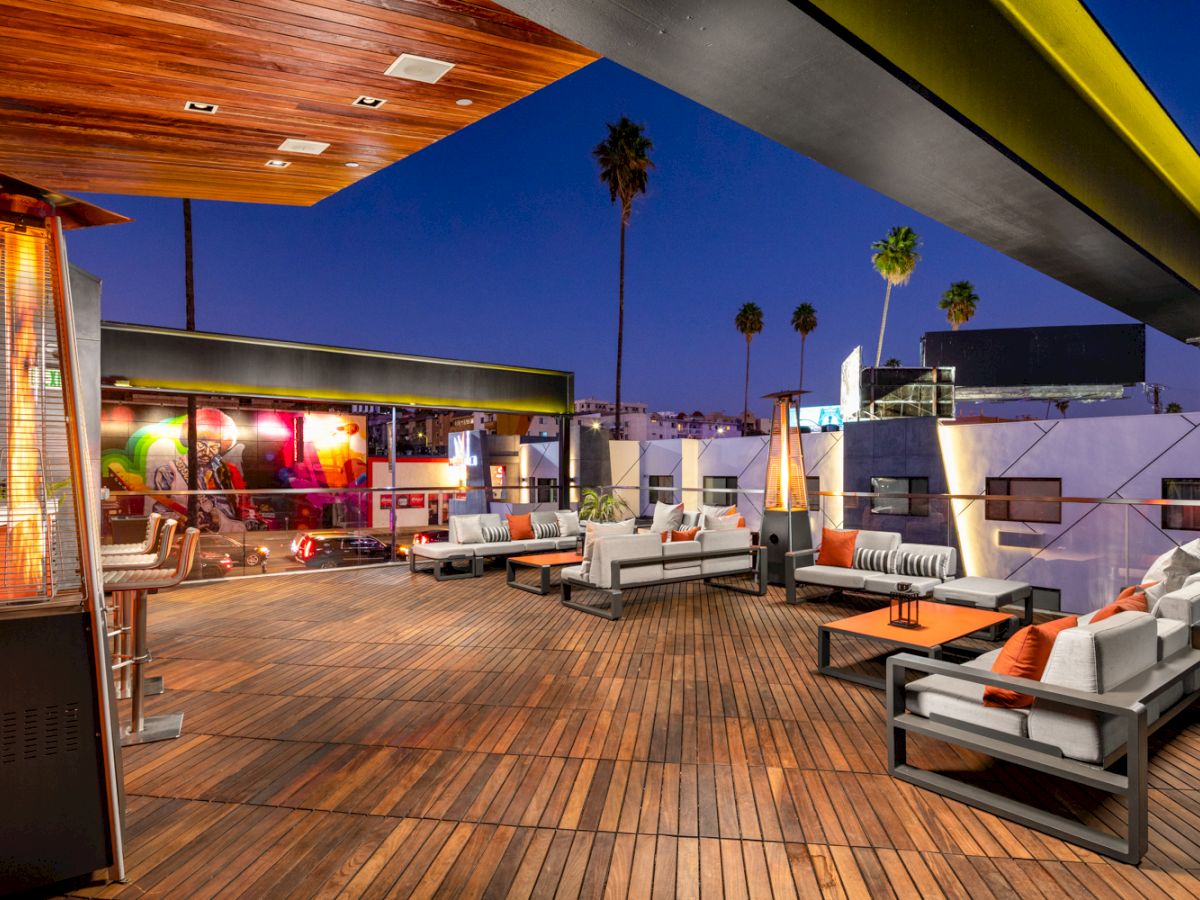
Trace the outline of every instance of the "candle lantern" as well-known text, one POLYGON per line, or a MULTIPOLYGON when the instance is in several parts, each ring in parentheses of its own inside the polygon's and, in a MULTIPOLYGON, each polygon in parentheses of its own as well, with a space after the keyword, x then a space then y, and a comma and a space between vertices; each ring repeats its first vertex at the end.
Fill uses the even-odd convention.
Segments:
POLYGON ((768 558, 768 581, 773 584, 784 584, 786 564, 805 565, 813 563, 812 557, 787 560, 785 555, 791 551, 812 549, 811 531, 798 406, 801 391, 781 391, 765 396, 773 401, 771 429, 769 441, 763 517, 760 542, 765 546, 768 558))
POLYGON ((915 629, 920 627, 920 596, 918 592, 913 591, 910 583, 901 582, 896 585, 890 599, 890 615, 889 624, 896 627, 915 629))

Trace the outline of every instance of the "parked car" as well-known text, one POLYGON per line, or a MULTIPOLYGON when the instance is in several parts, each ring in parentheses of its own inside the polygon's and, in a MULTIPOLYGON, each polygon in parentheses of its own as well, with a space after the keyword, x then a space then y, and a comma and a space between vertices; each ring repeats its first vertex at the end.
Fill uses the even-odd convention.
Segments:
POLYGON ((191 580, 222 578, 234 568, 234 562, 230 554, 220 551, 213 551, 199 548, 189 578, 191 580))
POLYGON ((251 540, 247 541, 225 534, 204 534, 201 539, 202 549, 206 551, 228 553, 234 565, 253 568, 262 566, 262 571, 266 572, 266 564, 270 554, 270 549, 251 540))
POLYGON ((309 568, 329 568, 386 561, 391 558, 391 546, 370 535, 350 534, 338 531, 314 531, 301 535, 293 542, 295 559, 309 568))

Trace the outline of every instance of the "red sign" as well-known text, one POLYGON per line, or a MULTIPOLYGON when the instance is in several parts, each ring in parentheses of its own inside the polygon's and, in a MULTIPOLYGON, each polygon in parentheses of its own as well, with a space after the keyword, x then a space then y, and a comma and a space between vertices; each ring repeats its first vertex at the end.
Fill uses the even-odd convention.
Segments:
MULTIPOLYGON (((421 493, 403 494, 398 493, 396 495, 396 509, 421 509, 425 508, 425 494, 421 493)), ((388 493, 384 493, 380 495, 380 509, 390 509, 392 505, 392 494, 388 493)))

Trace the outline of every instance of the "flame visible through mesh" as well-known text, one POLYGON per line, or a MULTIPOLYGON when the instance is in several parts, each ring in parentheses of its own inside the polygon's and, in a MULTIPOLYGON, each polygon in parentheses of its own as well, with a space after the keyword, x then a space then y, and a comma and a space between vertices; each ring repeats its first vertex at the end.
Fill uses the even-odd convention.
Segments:
POLYGON ((0 590, 0 603, 57 600, 82 590, 77 519, 71 487, 67 421, 55 319, 57 258, 51 233, 45 229, 0 223, 0 395, 0 427, 6 440, 0 448, 0 590))
POLYGON ((804 510, 808 508, 806 482, 800 433, 798 425, 791 422, 789 411, 791 405, 786 398, 780 398, 773 410, 768 459, 765 501, 764 509, 777 510, 804 510))

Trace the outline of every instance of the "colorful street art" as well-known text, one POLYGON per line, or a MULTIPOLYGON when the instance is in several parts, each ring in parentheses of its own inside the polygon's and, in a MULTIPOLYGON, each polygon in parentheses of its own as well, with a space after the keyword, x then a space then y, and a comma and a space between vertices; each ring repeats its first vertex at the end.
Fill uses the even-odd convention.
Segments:
MULTIPOLYGON (((346 519, 346 505, 357 506, 364 500, 359 495, 329 492, 366 486, 367 454, 364 417, 325 413, 225 410, 207 407, 197 410, 197 482, 200 489, 215 492, 200 497, 199 519, 202 530, 224 532, 278 528, 318 527, 332 518, 346 519), (254 496, 252 492, 274 488, 311 489, 311 493, 290 497, 254 496)), ((188 475, 187 417, 161 407, 108 404, 103 407, 101 470, 105 485, 115 491, 134 491, 146 495, 140 498, 124 498, 123 511, 142 514, 154 511, 186 516, 188 475)))

